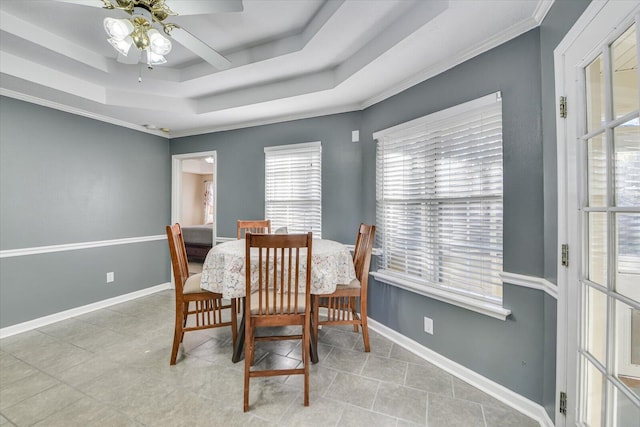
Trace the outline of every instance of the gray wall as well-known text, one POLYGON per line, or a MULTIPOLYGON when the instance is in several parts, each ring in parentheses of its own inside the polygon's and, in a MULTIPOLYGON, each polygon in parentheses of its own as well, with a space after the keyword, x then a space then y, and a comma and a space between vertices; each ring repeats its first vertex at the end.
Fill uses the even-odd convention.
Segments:
POLYGON ((363 215, 360 196, 362 189, 362 161, 360 143, 351 143, 351 132, 360 128, 361 112, 354 112, 224 132, 175 139, 171 141, 171 154, 179 154, 213 150, 217 150, 217 232, 219 237, 235 237, 237 219, 258 219, 264 217, 264 147, 318 141, 322 143, 322 237, 351 243, 363 215))
MULTIPOLYGON (((164 226, 170 222, 170 169, 169 140, 9 98, 1 97, 0 105, 0 249, 4 250, 147 236, 164 234, 164 226)), ((0 259, 0 327, 4 327, 170 281, 169 257, 166 240, 142 243, 6 258, 0 259), (115 283, 107 285, 105 274, 111 270, 115 273, 115 283)))

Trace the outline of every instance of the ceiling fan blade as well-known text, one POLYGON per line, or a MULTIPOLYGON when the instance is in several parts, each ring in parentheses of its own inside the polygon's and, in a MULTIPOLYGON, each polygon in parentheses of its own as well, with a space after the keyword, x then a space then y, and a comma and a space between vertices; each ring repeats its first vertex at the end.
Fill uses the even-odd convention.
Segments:
POLYGON ((180 15, 210 14, 228 12, 242 12, 244 8, 243 5, 242 0, 210 0, 206 1, 198 0, 169 0, 166 5, 173 11, 180 15))
POLYGON ((118 53, 117 58, 117 62, 119 62, 125 64, 136 64, 140 61, 141 52, 140 50, 132 46, 126 56, 120 53, 118 53))
POLYGON ((175 27, 170 31, 170 36, 179 43, 199 56, 219 70, 224 70, 231 67, 231 62, 219 53, 210 47, 202 41, 187 31, 179 27, 175 27))
POLYGON ((99 0, 55 0, 53 1, 68 3, 85 6, 96 7, 101 8, 105 7, 105 3, 103 1, 99 0))

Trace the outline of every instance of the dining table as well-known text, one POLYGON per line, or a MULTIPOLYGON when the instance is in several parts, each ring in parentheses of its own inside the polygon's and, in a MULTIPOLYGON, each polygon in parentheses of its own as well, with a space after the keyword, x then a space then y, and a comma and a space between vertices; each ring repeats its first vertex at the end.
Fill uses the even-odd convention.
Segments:
MULTIPOLYGON (((203 265, 200 285, 202 289, 222 294, 223 298, 244 300, 246 296, 246 278, 245 274, 246 252, 245 239, 227 241, 216 245, 209 250, 203 265)), ((337 284, 347 284, 356 278, 352 256, 347 245, 331 240, 314 238, 312 245, 311 273, 310 290, 311 294, 329 294, 335 291, 337 284)), ((234 363, 241 360, 244 346, 244 312, 239 325, 238 336, 232 358, 234 363)), ((317 346, 313 334, 311 334, 311 362, 318 363, 317 346)), ((258 259, 251 256, 252 269, 257 268, 258 259)), ((306 261, 300 263, 306 266, 306 261)), ((254 282, 251 289, 254 290, 254 282)))

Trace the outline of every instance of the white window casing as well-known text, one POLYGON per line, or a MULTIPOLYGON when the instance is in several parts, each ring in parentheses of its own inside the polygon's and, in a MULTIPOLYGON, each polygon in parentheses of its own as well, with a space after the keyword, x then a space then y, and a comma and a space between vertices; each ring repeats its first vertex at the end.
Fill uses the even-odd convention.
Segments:
POLYGON ((378 241, 382 251, 374 277, 384 282, 498 318, 504 319, 511 313, 502 307, 503 209, 503 167, 501 94, 496 93, 374 133, 377 142, 376 159, 376 198, 378 241))
POLYGON ((311 142, 264 148, 265 158, 265 218, 270 219, 272 223, 272 229, 287 227, 289 233, 302 233, 312 231, 315 238, 322 238, 321 213, 321 180, 322 176, 321 147, 321 142, 311 142))

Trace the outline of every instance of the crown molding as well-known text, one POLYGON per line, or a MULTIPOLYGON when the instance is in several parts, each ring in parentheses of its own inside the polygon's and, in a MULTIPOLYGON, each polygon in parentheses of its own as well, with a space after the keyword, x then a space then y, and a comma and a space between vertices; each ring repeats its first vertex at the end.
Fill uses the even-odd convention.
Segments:
POLYGON ((516 25, 510 27, 483 43, 477 45, 464 51, 458 55, 452 57, 439 63, 435 67, 430 67, 390 88, 373 97, 369 98, 362 102, 361 109, 365 109, 429 79, 438 75, 477 56, 521 35, 530 30, 539 26, 539 23, 533 18, 529 18, 516 25))
POLYGON ((4 88, 0 88, 0 95, 50 108, 69 113, 100 121, 115 125, 121 127, 127 128, 141 132, 158 136, 168 139, 172 136, 158 130, 151 130, 139 125, 134 125, 130 123, 84 110, 26 94, 10 90, 4 88))
POLYGON ((540 0, 535 10, 534 9, 533 17, 539 26, 545 18, 555 1, 556 0, 540 0))
POLYGON ((272 124, 311 118, 356 111, 362 111, 360 104, 349 104, 349 105, 297 114, 288 114, 269 119, 244 122, 229 125, 215 126, 205 128, 201 128, 171 133, 171 139, 176 138, 199 135, 210 133, 233 130, 272 124))

